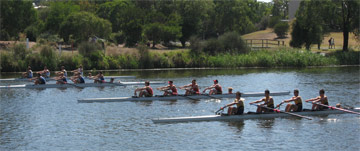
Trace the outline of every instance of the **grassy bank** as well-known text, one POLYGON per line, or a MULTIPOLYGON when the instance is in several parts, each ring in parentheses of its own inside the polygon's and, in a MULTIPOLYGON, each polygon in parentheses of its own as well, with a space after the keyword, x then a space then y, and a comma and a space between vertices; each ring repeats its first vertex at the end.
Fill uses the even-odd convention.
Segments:
POLYGON ((11 50, 1 51, 0 65, 2 73, 3 72, 25 71, 27 66, 29 65, 36 71, 41 70, 45 64, 52 70, 59 70, 60 66, 64 66, 69 70, 77 68, 79 65, 83 65, 85 70, 97 69, 97 70, 120 69, 138 69, 161 68, 176 68, 209 67, 296 67, 318 66, 339 65, 359 65, 360 55, 360 51, 352 51, 346 52, 338 51, 327 54, 326 56, 308 51, 304 50, 291 49, 271 50, 272 51, 262 50, 253 51, 243 54, 233 54, 225 53, 212 56, 201 53, 202 54, 192 54, 189 50, 161 52, 147 50, 146 48, 137 50, 137 52, 114 55, 106 55, 101 51, 96 51, 90 52, 86 55, 82 55, 78 53, 74 54, 62 54, 60 57, 51 46, 41 46, 39 52, 33 52, 31 50, 26 50, 23 45, 16 45, 11 50))

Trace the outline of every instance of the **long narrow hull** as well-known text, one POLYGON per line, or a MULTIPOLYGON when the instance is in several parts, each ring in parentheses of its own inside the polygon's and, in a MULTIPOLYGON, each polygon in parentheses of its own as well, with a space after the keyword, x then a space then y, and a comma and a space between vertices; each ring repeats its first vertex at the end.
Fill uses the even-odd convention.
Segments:
MULTIPOLYGON (((229 116, 221 115, 215 115, 201 116, 183 117, 163 118, 159 118, 153 119, 151 120, 155 123, 168 123, 187 122, 192 122, 213 121, 236 121, 250 119, 265 119, 283 117, 295 117, 295 116, 283 113, 279 113, 259 114, 254 114, 256 113, 250 114, 246 114, 246 113, 242 115, 233 115, 229 116)), ((347 113, 342 111, 336 110, 326 110, 324 111, 312 111, 294 112, 297 114, 305 116, 328 115, 331 114, 340 114, 347 113)), ((351 111, 359 112, 359 110, 353 110, 351 111)))
MULTIPOLYGON (((36 85, 32 84, 24 85, 14 85, 4 86, 0 86, 0 89, 4 89, 21 88, 27 88, 31 89, 38 88, 70 88, 74 87, 76 88, 95 87, 102 87, 119 86, 123 86, 140 85, 144 85, 145 82, 123 82, 119 83, 93 83, 75 84, 48 84, 36 85)), ((166 82, 159 82, 153 81, 155 82, 151 82, 151 84, 163 84, 166 82)))
MULTIPOLYGON (((131 97, 123 97, 103 98, 91 98, 81 99, 77 101, 80 103, 85 103, 102 102, 100 103, 107 102, 116 102, 135 101, 143 101, 162 100, 175 100, 184 99, 189 100, 208 99, 212 99, 231 98, 235 98, 236 96, 236 94, 220 94, 218 95, 191 95, 187 96, 183 95, 173 96, 164 96, 144 97, 139 97, 135 98, 131 97)), ((264 92, 259 92, 255 93, 242 93, 242 97, 253 97, 264 96, 264 92)), ((287 95, 291 94, 290 93, 289 91, 284 91, 286 92, 277 92, 271 93, 272 96, 287 95)))
MULTIPOLYGON (((134 76, 104 76, 104 78, 108 79, 112 78, 117 79, 126 79, 137 78, 134 76)), ((0 79, 0 81, 30 81, 30 79, 26 78, 8 78, 4 79, 0 79)), ((50 78, 46 78, 46 81, 55 81, 55 80, 50 78)), ((84 77, 86 81, 87 80, 93 80, 86 77, 84 77)))

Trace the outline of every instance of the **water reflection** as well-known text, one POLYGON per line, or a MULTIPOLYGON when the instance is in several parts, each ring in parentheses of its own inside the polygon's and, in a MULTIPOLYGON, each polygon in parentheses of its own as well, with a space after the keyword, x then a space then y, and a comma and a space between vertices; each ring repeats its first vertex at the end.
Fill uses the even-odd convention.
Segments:
POLYGON ((268 119, 264 120, 266 119, 260 119, 256 121, 258 121, 257 126, 260 128, 272 128, 274 126, 275 118, 270 118, 272 119, 268 119))
POLYGON ((242 121, 236 121, 228 122, 228 126, 234 127, 238 129, 237 133, 241 133, 243 131, 245 124, 244 120, 240 120, 242 121))

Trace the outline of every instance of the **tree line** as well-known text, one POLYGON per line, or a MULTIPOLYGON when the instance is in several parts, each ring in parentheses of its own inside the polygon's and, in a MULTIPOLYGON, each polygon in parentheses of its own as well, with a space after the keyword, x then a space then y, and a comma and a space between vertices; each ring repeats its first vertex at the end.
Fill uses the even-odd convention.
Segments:
MULTIPOLYGON (((90 36, 96 36, 118 44, 124 43, 127 47, 132 47, 139 43, 145 43, 151 40, 153 47, 160 42, 167 46, 172 41, 180 41, 183 47, 192 35, 202 40, 218 38, 225 33, 235 32, 239 34, 244 34, 272 27, 277 27, 280 37, 286 35, 288 27, 285 23, 279 24, 281 19, 287 19, 289 0, 275 0, 271 3, 259 2, 255 0, 236 0, 224 1, 212 0, 208 1, 196 0, 191 1, 185 0, 155 1, 157 0, 142 1, 122 0, 101 1, 97 0, 60 1, 56 0, 41 0, 25 1, 10 0, 1 2, 1 31, 0 40, 20 40, 19 33, 24 33, 32 42, 41 40, 79 44, 80 42, 88 40, 90 36), (35 9, 32 3, 35 3, 44 7, 35 9)), ((296 18, 291 27, 292 40, 290 45, 294 47, 305 47, 309 49, 311 44, 318 44, 322 42, 324 35, 332 31, 342 31, 344 36, 343 51, 348 49, 349 32, 353 32, 359 37, 359 15, 360 2, 351 0, 303 0, 296 14, 296 18)))

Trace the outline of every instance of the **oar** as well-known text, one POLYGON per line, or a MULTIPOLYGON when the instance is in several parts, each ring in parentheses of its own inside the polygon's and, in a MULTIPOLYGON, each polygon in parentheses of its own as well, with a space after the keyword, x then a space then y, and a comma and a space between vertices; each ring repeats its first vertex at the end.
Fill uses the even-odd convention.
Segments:
POLYGON ((226 104, 225 106, 220 108, 220 109, 215 112, 216 115, 218 115, 218 112, 225 109, 227 106, 226 104))
POLYGON ((310 103, 322 106, 327 107, 333 110, 339 110, 344 112, 353 113, 351 114, 356 114, 360 115, 360 113, 358 112, 356 112, 344 109, 331 106, 323 104, 312 102, 307 102, 310 103))
POLYGON ((280 106, 284 103, 286 102, 282 102, 276 106, 275 109, 279 108, 280 110, 280 106))
POLYGON ((250 104, 256 106, 257 106, 271 110, 272 110, 278 113, 283 113, 299 117, 304 118, 310 120, 312 120, 312 118, 305 116, 300 115, 298 114, 287 112, 272 108, 264 106, 263 106, 256 104, 250 104))
POLYGON ((202 93, 201 95, 207 96, 214 99, 217 99, 222 100, 220 98, 214 97, 209 94, 202 93))

